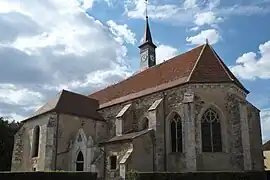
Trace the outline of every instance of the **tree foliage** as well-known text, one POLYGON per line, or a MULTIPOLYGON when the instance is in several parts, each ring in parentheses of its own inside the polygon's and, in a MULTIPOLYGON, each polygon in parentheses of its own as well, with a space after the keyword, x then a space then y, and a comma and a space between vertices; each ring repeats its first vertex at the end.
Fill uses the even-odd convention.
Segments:
POLYGON ((20 127, 20 123, 13 120, 14 121, 9 121, 2 117, 0 117, 0 171, 10 171, 11 167, 12 151, 13 151, 14 137, 15 133, 17 132, 20 127))

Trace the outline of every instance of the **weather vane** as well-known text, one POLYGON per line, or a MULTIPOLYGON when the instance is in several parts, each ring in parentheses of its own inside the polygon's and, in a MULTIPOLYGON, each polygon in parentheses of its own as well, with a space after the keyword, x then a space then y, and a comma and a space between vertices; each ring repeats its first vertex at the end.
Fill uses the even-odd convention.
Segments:
POLYGON ((147 8, 148 4, 148 2, 149 1, 145 0, 145 5, 146 5, 145 9, 146 7, 145 12, 146 18, 148 18, 148 13, 147 15, 148 11, 147 13, 148 6, 147 8))

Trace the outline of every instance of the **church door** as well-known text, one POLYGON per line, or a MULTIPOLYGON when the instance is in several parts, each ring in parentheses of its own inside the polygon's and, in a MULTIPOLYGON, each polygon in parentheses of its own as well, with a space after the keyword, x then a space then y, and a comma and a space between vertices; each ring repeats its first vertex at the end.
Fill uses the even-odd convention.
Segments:
POLYGON ((80 151, 77 156, 76 167, 76 171, 83 171, 84 169, 84 158, 82 152, 80 151))

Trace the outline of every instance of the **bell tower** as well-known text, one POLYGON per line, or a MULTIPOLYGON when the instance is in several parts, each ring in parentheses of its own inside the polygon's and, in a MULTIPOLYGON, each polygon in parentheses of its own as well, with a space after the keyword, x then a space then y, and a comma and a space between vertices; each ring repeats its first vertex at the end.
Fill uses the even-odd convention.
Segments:
POLYGON ((153 66, 156 65, 156 52, 155 54, 156 45, 153 43, 151 34, 147 12, 147 0, 145 0, 146 4, 146 23, 143 42, 139 47, 140 51, 140 66, 141 70, 143 70, 145 69, 153 66))

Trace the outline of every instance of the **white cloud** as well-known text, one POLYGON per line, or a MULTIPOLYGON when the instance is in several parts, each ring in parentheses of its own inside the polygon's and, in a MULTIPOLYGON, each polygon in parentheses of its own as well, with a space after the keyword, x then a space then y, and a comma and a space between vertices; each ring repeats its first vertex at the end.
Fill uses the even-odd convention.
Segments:
POLYGON ((243 5, 235 4, 237 5, 227 7, 223 7, 215 10, 218 14, 225 16, 236 16, 234 15, 244 16, 257 15, 270 13, 270 11, 269 6, 251 5, 243 5))
POLYGON ((194 26, 196 27, 190 28, 190 31, 198 31, 199 29, 199 27, 198 26, 194 26))
POLYGON ((57 92, 63 88, 79 92, 88 94, 111 83, 127 77, 131 73, 126 63, 127 59, 127 48, 124 44, 115 40, 121 38, 125 42, 135 44, 135 36, 126 25, 110 24, 114 33, 110 32, 107 26, 94 18, 86 14, 85 9, 92 7, 94 1, 85 0, 80 2, 76 0, 60 0, 34 1, 30 0, 18 1, 2 1, 0 3, 0 32, 4 26, 5 36, 0 33, 0 63, 5 62, 5 66, 0 66, 0 115, 11 115, 24 117, 29 116, 31 112, 43 103, 50 97, 54 97, 57 92), (13 26, 14 22, 16 22, 17 26, 13 26), (24 33, 29 31, 32 33, 24 33))
POLYGON ((246 53, 239 57, 236 61, 236 65, 231 67, 232 72, 242 79, 246 79, 250 80, 258 78, 265 79, 269 79, 270 77, 270 70, 269 72, 270 66, 270 41, 268 41, 263 44, 259 45, 259 52, 258 56, 255 52, 250 52, 246 53))
MULTIPOLYGON (((150 2, 150 4, 148 1, 148 14, 151 19, 162 19, 160 20, 166 19, 173 16, 174 15, 179 11, 179 7, 175 6, 177 5, 169 4, 159 4, 150 2)), ((145 17, 145 0, 126 0, 125 3, 125 12, 128 16, 129 17, 139 19, 144 19, 145 17)))
POLYGON ((184 3, 184 7, 185 9, 196 8, 197 6, 196 2, 198 1, 196 0, 185 0, 184 3))
POLYGON ((2 117, 7 120, 9 121, 13 121, 13 120, 17 121, 21 121, 27 118, 24 116, 22 116, 18 114, 14 113, 8 114, 4 114, 0 112, 0 117, 2 117))
POLYGON ((173 47, 166 45, 160 44, 162 45, 158 45, 156 49, 157 63, 157 64, 161 63, 166 60, 167 60, 173 57, 177 54, 177 49, 173 47))
MULTIPOLYGON (((249 4, 238 4, 223 6, 221 6, 221 0, 182 0, 181 3, 172 3, 172 1, 169 3, 165 1, 162 2, 158 1, 149 1, 148 9, 148 13, 151 19, 158 21, 169 23, 173 25, 190 27, 196 24, 211 25, 214 23, 220 22, 229 18, 233 16, 241 15, 242 16, 263 14, 270 13, 270 9, 268 4, 257 3, 253 2, 249 4)), ((145 5, 144 0, 124 0, 125 12, 128 17, 132 18, 141 19, 145 18, 145 5)))
POLYGON ((38 92, 34 92, 30 90, 25 88, 21 89, 15 88, 17 87, 11 84, 0 84, 0 101, 9 104, 15 104, 26 105, 39 103, 43 101, 44 99, 42 98, 44 98, 42 94, 38 92))
POLYGON ((195 15, 195 23, 197 26, 201 26, 207 24, 205 25, 210 25, 221 21, 223 19, 219 17, 219 18, 215 16, 214 12, 208 11, 210 12, 206 12, 198 13, 195 15))
POLYGON ((81 6, 85 9, 91 8, 92 7, 95 0, 80 0, 81 2, 81 6))
POLYGON ((125 68, 126 69, 121 69, 125 67, 118 67, 120 66, 117 67, 110 70, 104 71, 95 71, 88 74, 87 74, 85 79, 81 80, 75 80, 65 84, 60 84, 56 86, 52 86, 46 85, 45 84, 44 89, 50 90, 54 90, 59 91, 63 89, 69 90, 71 91, 74 89, 79 89, 86 88, 90 87, 95 90, 109 85, 113 82, 117 82, 124 79, 129 76, 132 75, 133 72, 125 68))
POLYGON ((206 42, 206 38, 210 44, 214 44, 218 42, 221 38, 221 36, 220 36, 218 31, 214 29, 209 29, 207 30, 201 31, 200 33, 196 35, 191 37, 187 37, 186 40, 188 42, 192 44, 197 45, 203 44, 206 42))
POLYGON ((113 35, 115 35, 117 42, 118 40, 121 44, 122 43, 124 42, 129 43, 134 45, 136 41, 135 34, 136 33, 134 33, 129 29, 127 24, 120 25, 115 23, 113 20, 109 20, 108 22, 107 20, 107 23, 113 35))

